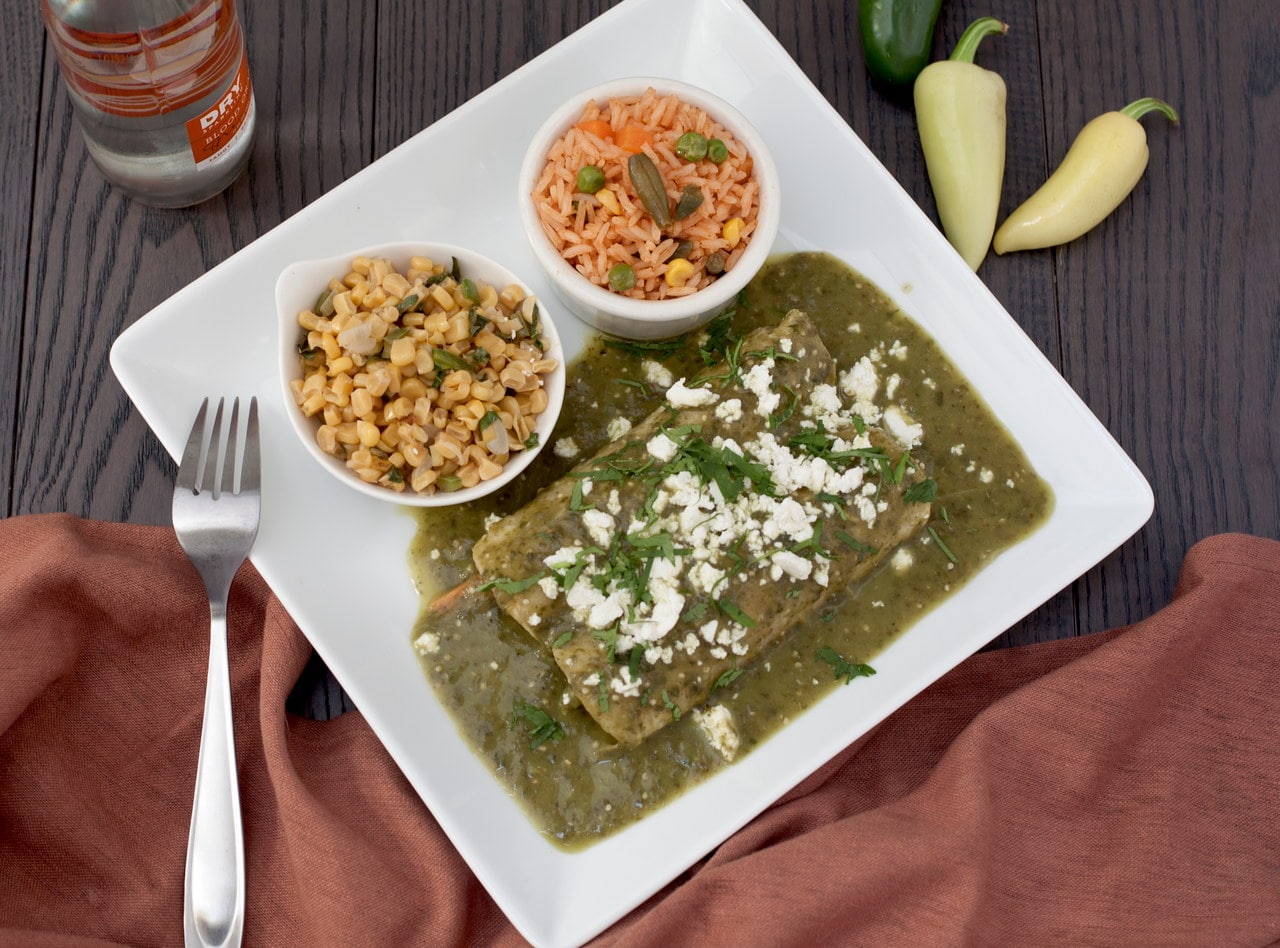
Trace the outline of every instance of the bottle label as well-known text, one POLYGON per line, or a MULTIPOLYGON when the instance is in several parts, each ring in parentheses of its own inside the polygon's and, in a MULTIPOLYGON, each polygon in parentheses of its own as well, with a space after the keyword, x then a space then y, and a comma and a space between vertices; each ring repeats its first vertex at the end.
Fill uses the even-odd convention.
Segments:
POLYGON ((202 114, 187 121, 185 125, 193 157, 198 168, 214 160, 237 139, 238 135, 246 128, 246 122, 253 104, 253 95, 248 66, 247 55, 242 54, 239 68, 226 92, 202 114))

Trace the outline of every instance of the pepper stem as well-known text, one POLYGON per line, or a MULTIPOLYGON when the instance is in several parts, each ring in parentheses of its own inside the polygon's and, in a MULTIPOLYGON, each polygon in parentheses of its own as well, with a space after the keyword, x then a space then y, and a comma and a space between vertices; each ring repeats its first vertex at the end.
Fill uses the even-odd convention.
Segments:
POLYGON ((1151 111, 1158 111, 1175 125, 1180 124, 1180 118, 1175 109, 1169 103, 1157 98, 1147 97, 1136 100, 1119 110, 1122 114, 1136 120, 1151 111))
POLYGON ((949 60, 972 63, 981 40, 987 36, 996 33, 1004 34, 1008 32, 1008 25, 995 17, 984 17, 976 20, 968 26, 957 43, 949 58, 949 60))

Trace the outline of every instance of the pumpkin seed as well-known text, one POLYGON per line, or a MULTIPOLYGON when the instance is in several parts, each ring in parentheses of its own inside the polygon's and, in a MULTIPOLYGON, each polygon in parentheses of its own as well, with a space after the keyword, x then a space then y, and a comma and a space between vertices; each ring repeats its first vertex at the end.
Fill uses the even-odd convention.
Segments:
POLYGON ((675 208, 674 220, 682 220, 695 212, 701 205, 704 199, 701 189, 694 185, 686 185, 683 190, 675 208))
POLYGON ((631 155, 628 161, 628 169, 634 187, 646 209, 660 228, 668 227, 672 220, 666 189, 660 172, 652 160, 642 152, 631 155))

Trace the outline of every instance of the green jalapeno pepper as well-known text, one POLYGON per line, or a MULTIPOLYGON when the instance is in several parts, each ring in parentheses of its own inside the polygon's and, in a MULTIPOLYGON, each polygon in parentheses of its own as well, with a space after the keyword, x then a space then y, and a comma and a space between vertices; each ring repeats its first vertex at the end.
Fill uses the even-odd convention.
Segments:
POLYGON ((859 23, 867 67, 873 77, 889 86, 904 86, 912 83, 928 62, 942 0, 859 0, 859 23))

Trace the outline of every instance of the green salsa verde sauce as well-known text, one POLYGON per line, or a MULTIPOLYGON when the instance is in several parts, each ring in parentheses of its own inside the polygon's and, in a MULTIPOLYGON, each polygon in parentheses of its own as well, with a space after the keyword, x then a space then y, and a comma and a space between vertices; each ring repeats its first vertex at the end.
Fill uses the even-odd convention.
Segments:
MULTIPOLYGON (((421 510, 410 559, 424 606, 412 636, 426 674, 463 734, 547 837, 566 849, 582 848, 654 810, 727 763, 688 714, 634 747, 619 747, 570 694, 555 661, 484 593, 467 594, 438 611, 430 604, 475 573, 470 553, 488 518, 514 511, 577 463, 611 441, 607 427, 616 417, 638 422, 660 402, 665 388, 654 378, 654 361, 680 379, 706 366, 699 352, 705 333, 678 340, 633 344, 594 338, 570 367, 565 402, 555 435, 560 451, 544 450, 528 472, 504 490, 471 505, 421 510)), ((850 663, 870 663, 882 649, 1005 549, 1037 528, 1053 507, 1051 491, 1032 469, 1019 446, 930 338, 875 285, 828 254, 801 253, 775 258, 747 285, 729 325, 738 337, 758 326, 776 324, 793 307, 807 311, 842 370, 878 348, 882 380, 898 375, 894 400, 925 428, 924 444, 915 450, 939 488, 929 527, 902 546, 906 552, 807 617, 709 700, 729 708, 740 739, 737 761, 832 689, 846 685, 816 653, 833 650, 850 663)))

